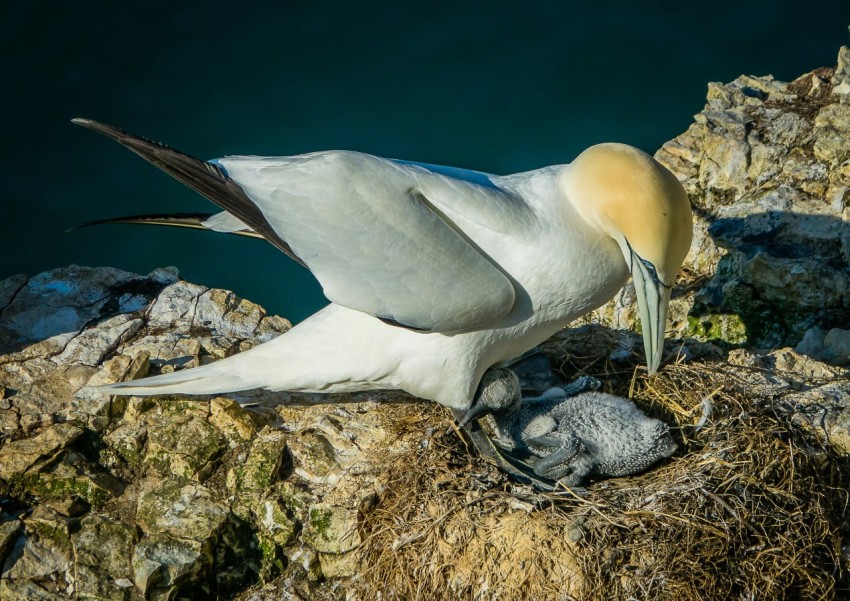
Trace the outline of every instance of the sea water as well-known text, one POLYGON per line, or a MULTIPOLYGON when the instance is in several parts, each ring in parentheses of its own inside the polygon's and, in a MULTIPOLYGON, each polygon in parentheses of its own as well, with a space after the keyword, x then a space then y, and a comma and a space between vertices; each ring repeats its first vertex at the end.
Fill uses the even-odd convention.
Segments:
POLYGON ((233 154, 286 155, 326 149, 353 149, 401 159, 471 168, 501 174, 568 162, 586 146, 607 140, 630 143, 651 152, 686 129, 703 106, 708 81, 728 81, 743 73, 790 79, 819 66, 833 65, 839 45, 847 43, 850 3, 769 1, 680 3, 625 2, 343 2, 236 3, 219 1, 106 3, 20 2, 1 26, 3 72, 2 244, 0 278, 72 264, 111 266, 144 273, 163 265, 176 265, 186 279, 206 286, 227 288, 297 322, 326 303, 312 276, 269 244, 237 237, 178 229, 117 225, 65 231, 88 220, 151 212, 215 211, 209 202, 112 142, 69 123, 76 115, 103 121, 166 143, 203 159, 233 154))

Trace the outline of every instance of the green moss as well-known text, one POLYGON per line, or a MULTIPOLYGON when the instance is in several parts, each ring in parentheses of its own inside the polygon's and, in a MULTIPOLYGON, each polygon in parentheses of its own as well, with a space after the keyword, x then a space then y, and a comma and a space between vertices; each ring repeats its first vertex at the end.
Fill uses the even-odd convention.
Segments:
POLYGON ((327 537, 327 534, 330 527, 333 514, 331 510, 323 508, 312 508, 309 513, 309 519, 310 525, 317 535, 327 537))
POLYGON ((143 455, 140 448, 136 445, 132 444, 117 444, 112 447, 118 455, 123 459, 132 470, 136 470, 141 464, 143 459, 143 455))
POLYGON ((27 524, 27 529, 38 536, 40 538, 50 540, 58 546, 65 546, 69 544, 71 540, 68 525, 62 521, 31 520, 27 524))
POLYGON ((280 466, 281 460, 275 449, 269 454, 263 454, 264 448, 261 452, 253 454, 248 458, 248 462, 244 468, 237 471, 239 481, 241 486, 252 491, 262 491, 268 488, 274 481, 280 466))
POLYGON ((287 561, 282 549, 274 540, 262 534, 258 534, 258 547, 261 553, 261 562, 259 575, 262 582, 269 582, 281 574, 286 567, 287 561))
POLYGON ((310 502, 310 497, 309 493, 299 488, 290 482, 285 481, 278 484, 277 491, 282 502, 287 509, 294 514, 301 515, 307 508, 310 502))
POLYGON ((222 452, 225 446, 224 438, 215 428, 199 417, 192 417, 188 419, 183 418, 171 421, 162 428, 148 428, 148 441, 147 454, 144 461, 162 473, 187 478, 194 478, 203 471, 206 466, 222 452))
POLYGON ((747 340, 747 329, 745 323, 738 314, 730 313, 726 314, 715 314, 697 317, 688 316, 688 332, 690 336, 706 341, 723 341, 730 344, 744 344, 747 340))
POLYGON ((99 506, 112 496, 112 492, 97 483, 85 475, 67 476, 58 476, 53 474, 29 473, 20 479, 20 487, 39 499, 66 499, 77 496, 93 506, 99 506))
MULTIPOLYGON (((172 473, 172 468, 170 458, 166 453, 161 453, 153 451, 149 451, 144 460, 157 471, 162 474, 167 474, 172 473)), ((178 475, 183 476, 183 474, 179 474, 178 475)))
POLYGON ((174 416, 197 416, 202 410, 202 406, 196 401, 187 402, 183 397, 170 396, 168 397, 163 397, 163 399, 168 401, 165 407, 164 413, 174 416))
POLYGON ((263 494, 268 491, 279 477, 284 453, 286 447, 285 438, 276 432, 264 432, 256 439, 252 445, 247 458, 242 466, 234 467, 235 485, 237 492, 243 492, 263 494))

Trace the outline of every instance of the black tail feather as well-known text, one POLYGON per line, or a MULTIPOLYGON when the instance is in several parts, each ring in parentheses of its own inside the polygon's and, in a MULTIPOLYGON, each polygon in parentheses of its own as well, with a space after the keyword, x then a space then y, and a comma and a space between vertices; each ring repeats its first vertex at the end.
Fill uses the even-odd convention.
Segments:
POLYGON ((75 118, 72 122, 102 134, 118 142, 146 160, 190 187, 242 221, 260 235, 305 267, 304 263, 270 225, 261 211, 247 196, 240 186, 216 165, 202 161, 162 144, 129 133, 121 129, 87 119, 75 118))
MULTIPOLYGON (((95 225, 108 224, 135 224, 171 226, 210 231, 214 231, 202 223, 214 215, 207 213, 177 213, 175 214, 147 214, 95 220, 83 223, 69 228, 68 232, 95 225)), ((252 230, 238 230, 240 231, 225 232, 260 239, 265 238, 252 230)))

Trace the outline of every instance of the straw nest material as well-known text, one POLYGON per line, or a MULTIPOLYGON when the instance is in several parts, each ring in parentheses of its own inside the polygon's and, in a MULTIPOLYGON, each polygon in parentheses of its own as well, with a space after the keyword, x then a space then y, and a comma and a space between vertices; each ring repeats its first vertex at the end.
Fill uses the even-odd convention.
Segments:
POLYGON ((543 494, 513 483, 481 460, 471 459, 456 431, 445 432, 449 419, 444 410, 427 404, 411 406, 399 427, 433 428, 435 433, 409 456, 386 466, 390 481, 377 503, 363 517, 362 571, 348 590, 361 598, 403 599, 785 599, 842 599, 848 589, 842 558, 850 478, 847 460, 833 452, 815 430, 794 426, 787 405, 749 391, 745 372, 718 359, 670 364, 654 377, 644 377, 639 367, 610 361, 621 341, 609 330, 591 329, 586 336, 551 341, 545 349, 566 379, 585 372, 604 380, 608 392, 632 397, 644 410, 674 427, 681 447, 674 457, 638 476, 591 481, 583 495, 565 491, 543 494), (711 416, 699 430, 693 427, 710 405, 711 416))

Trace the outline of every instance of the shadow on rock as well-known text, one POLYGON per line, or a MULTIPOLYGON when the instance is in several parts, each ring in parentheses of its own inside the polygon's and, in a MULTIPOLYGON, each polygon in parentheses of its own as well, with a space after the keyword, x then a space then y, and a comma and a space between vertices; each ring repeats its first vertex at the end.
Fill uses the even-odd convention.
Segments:
POLYGON ((836 217, 781 211, 769 211, 740 217, 718 218, 707 229, 717 245, 729 251, 718 263, 716 274, 698 291, 690 317, 696 320, 714 314, 737 314, 745 329, 748 346, 772 347, 797 345, 811 328, 833 329, 843 327, 850 322, 850 224, 836 217))
MULTIPOLYGON (((66 268, 54 269, 29 278, 24 275, 18 275, 0 282, 0 354, 14 353, 39 342, 50 340, 57 352, 61 353, 68 343, 87 326, 118 315, 135 312, 146 306, 168 285, 178 280, 178 274, 174 268, 157 269, 146 277, 111 268, 91 268, 72 265, 66 268)), ((127 332, 115 332, 119 337, 127 332)))

